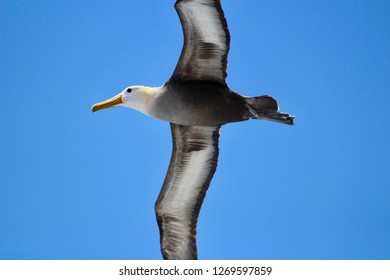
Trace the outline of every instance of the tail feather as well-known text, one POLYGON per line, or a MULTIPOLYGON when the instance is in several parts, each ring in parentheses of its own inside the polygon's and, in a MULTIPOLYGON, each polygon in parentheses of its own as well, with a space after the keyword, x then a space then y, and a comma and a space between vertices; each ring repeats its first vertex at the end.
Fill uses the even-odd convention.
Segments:
POLYGON ((279 112, 278 104, 276 100, 272 97, 268 95, 253 97, 246 98, 246 105, 250 113, 252 118, 258 119, 262 119, 282 123, 292 125, 295 117, 286 113, 279 112))

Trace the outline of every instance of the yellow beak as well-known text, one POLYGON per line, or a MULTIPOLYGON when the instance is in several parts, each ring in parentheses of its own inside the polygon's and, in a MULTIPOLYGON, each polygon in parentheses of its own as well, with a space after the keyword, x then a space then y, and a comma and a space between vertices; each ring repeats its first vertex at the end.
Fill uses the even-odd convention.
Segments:
POLYGON ((114 106, 122 104, 122 98, 121 94, 118 94, 118 95, 112 98, 107 100, 93 105, 92 108, 92 112, 95 112, 104 109, 110 108, 114 106))

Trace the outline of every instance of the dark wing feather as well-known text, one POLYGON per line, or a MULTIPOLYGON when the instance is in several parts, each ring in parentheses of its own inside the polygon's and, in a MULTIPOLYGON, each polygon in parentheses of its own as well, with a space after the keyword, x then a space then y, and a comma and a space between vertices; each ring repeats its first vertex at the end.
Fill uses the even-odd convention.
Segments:
POLYGON ((175 7, 180 19, 184 35, 184 44, 180 58, 171 79, 177 79, 184 81, 204 80, 217 82, 226 86, 225 78, 227 77, 226 69, 228 64, 227 59, 230 46, 230 35, 228 29, 226 20, 219 0, 180 0, 176 2, 175 7))
POLYGON ((161 249, 164 259, 197 259, 196 234, 197 220, 202 203, 211 180, 216 169, 219 150, 218 146, 219 134, 219 127, 187 126, 176 125, 171 123, 171 128, 173 140, 173 151, 168 171, 161 191, 155 205, 156 215, 160 231, 160 235, 161 249))

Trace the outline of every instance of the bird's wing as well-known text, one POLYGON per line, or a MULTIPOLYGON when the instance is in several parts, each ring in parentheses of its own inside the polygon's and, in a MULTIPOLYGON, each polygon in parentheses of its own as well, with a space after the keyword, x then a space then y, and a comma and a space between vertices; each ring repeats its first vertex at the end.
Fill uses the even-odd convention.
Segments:
POLYGON ((155 205, 156 215, 160 231, 160 235, 161 249, 164 259, 197 259, 196 234, 197 221, 199 212, 204 198, 217 165, 218 155, 219 151, 218 144, 220 127, 190 126, 183 126, 170 123, 173 141, 173 151, 167 174, 161 191, 155 205))
POLYGON ((227 59, 230 46, 230 36, 226 20, 221 5, 220 0, 179 0, 174 4, 180 19, 184 35, 184 43, 180 58, 171 79, 177 79, 184 81, 204 80, 217 82, 226 86, 225 78, 227 77, 226 69, 228 64, 227 59))

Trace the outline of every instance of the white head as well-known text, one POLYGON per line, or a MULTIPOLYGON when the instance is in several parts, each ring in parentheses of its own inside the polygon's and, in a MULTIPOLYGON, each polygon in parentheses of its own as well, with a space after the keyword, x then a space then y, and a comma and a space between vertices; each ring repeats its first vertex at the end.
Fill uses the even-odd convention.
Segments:
POLYGON ((146 114, 148 114, 151 103, 156 93, 155 88, 146 87, 142 86, 132 86, 126 88, 119 94, 110 99, 93 105, 92 110, 93 112, 104 109, 118 106, 122 106, 131 108, 137 110, 146 114))

